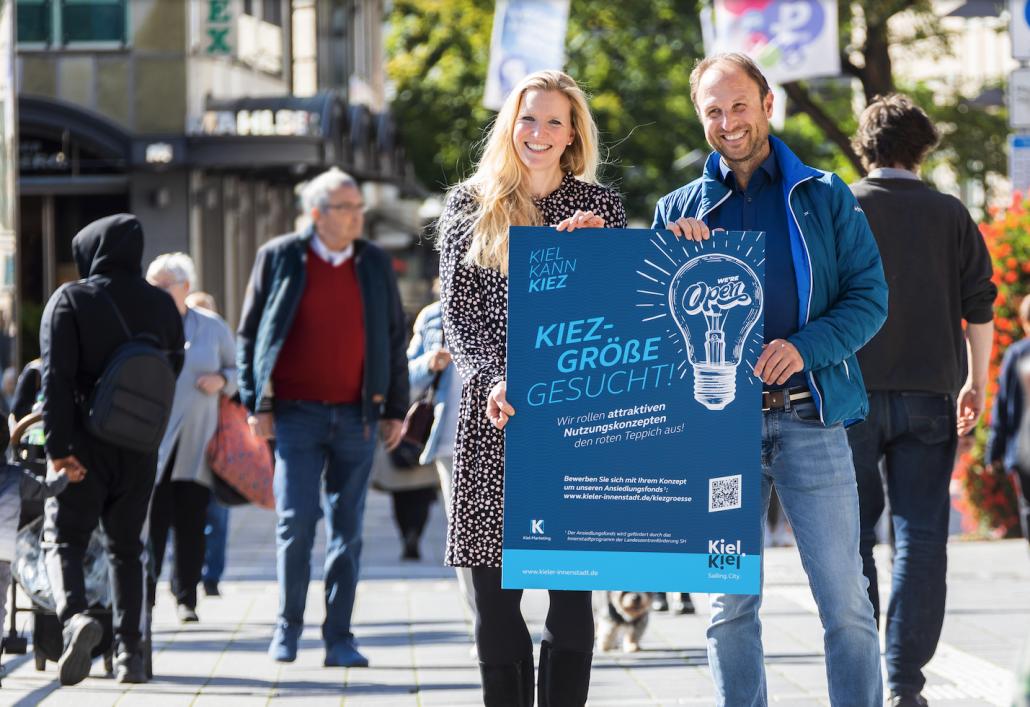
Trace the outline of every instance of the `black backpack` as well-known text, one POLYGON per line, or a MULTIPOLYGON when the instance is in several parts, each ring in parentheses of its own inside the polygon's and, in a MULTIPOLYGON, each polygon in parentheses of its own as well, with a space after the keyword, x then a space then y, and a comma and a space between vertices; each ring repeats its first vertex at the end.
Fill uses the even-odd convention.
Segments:
POLYGON ((114 350, 94 386, 84 410, 87 430, 94 437, 115 446, 142 453, 152 453, 157 451, 163 438, 170 416, 176 384, 176 376, 166 354, 155 337, 149 334, 132 334, 117 305, 104 288, 89 284, 110 304, 128 340, 114 350))

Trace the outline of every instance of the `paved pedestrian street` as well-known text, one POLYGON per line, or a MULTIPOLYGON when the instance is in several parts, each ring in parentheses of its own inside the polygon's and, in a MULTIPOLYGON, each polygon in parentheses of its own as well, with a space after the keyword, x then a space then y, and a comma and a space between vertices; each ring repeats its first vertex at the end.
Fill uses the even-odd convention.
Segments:
MULTIPOLYGON (((60 689, 54 664, 37 673, 31 655, 3 657, 8 673, 0 689, 0 705, 144 706, 185 705, 211 706, 252 705, 440 706, 481 704, 476 661, 470 654, 471 619, 461 604, 452 572, 441 567, 444 528, 441 505, 434 505, 420 563, 401 563, 387 496, 374 492, 369 499, 364 569, 355 612, 355 631, 373 667, 366 669, 324 668, 319 627, 323 611, 320 583, 313 580, 308 602, 308 623, 295 664, 276 664, 265 655, 278 597, 274 577, 274 514, 251 508, 233 511, 228 568, 221 598, 201 598, 199 624, 179 626, 166 580, 161 584, 155 618, 153 683, 125 687, 104 676, 101 660, 94 663, 92 675, 78 686, 60 689)), ((940 647, 928 670, 927 698, 934 707, 1010 704, 1014 668, 1030 628, 1030 559, 1024 541, 954 542, 950 548, 948 612, 940 647)), ((704 642, 708 601, 698 596, 698 616, 654 615, 639 654, 600 654, 594 661, 590 706, 633 707, 639 705, 712 705, 704 642)), ((779 548, 768 551, 763 616, 770 703, 797 707, 826 705, 821 628, 795 549, 779 548)), ((529 592, 523 603, 537 636, 546 610, 546 593, 529 592)), ((320 577, 318 548, 312 576, 320 577)))

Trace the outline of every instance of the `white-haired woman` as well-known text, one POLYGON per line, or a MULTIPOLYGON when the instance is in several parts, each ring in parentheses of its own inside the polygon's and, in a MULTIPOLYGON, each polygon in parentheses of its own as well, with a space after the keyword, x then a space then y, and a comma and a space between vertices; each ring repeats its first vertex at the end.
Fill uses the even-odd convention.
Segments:
POLYGON ((211 494, 212 473, 207 461, 206 448, 217 427, 220 392, 232 396, 236 387, 235 344, 231 329, 217 314, 205 309, 187 307, 186 299, 196 278, 193 260, 183 252, 160 255, 148 266, 147 281, 169 293, 182 316, 186 342, 184 367, 178 378, 170 420, 158 453, 158 477, 151 501, 150 534, 156 569, 148 592, 151 603, 155 600, 156 579, 160 576, 169 529, 174 529, 175 570, 172 574, 171 591, 176 597, 179 620, 183 622, 196 622, 197 587, 203 568, 206 513, 211 494))
MULTIPOLYGON (((618 193, 597 184, 598 134, 584 95, 573 79, 561 72, 548 71, 531 74, 513 90, 495 120, 474 175, 451 191, 440 220, 441 298, 446 339, 464 382, 455 450, 452 508, 446 561, 450 566, 471 567, 477 610, 476 637, 486 705, 533 705, 533 645, 520 609, 521 591, 501 589, 503 481, 503 427, 514 411, 505 399, 507 287, 507 238, 510 225, 556 225, 559 231, 583 227, 625 227, 625 212, 618 193)), ((585 704, 588 692, 594 629, 589 592, 551 591, 541 651, 538 687, 541 705, 575 707, 585 704)))

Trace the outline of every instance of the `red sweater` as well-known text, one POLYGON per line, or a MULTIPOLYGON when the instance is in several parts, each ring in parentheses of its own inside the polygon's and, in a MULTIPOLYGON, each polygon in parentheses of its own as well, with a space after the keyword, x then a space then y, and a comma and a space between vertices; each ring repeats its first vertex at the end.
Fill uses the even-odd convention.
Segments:
POLYGON ((362 300, 353 257, 338 267, 330 265, 309 249, 306 261, 306 285, 290 330, 279 354, 272 377, 275 398, 286 400, 307 400, 336 404, 361 402, 365 352, 365 338, 362 300))

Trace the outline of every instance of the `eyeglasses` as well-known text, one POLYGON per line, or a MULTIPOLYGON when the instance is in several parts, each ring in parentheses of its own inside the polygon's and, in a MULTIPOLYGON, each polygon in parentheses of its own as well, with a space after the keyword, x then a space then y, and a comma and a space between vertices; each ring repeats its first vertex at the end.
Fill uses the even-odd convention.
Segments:
POLYGON ((327 204, 324 208, 325 211, 340 210, 349 213, 363 213, 367 206, 362 202, 344 202, 337 204, 327 204))

